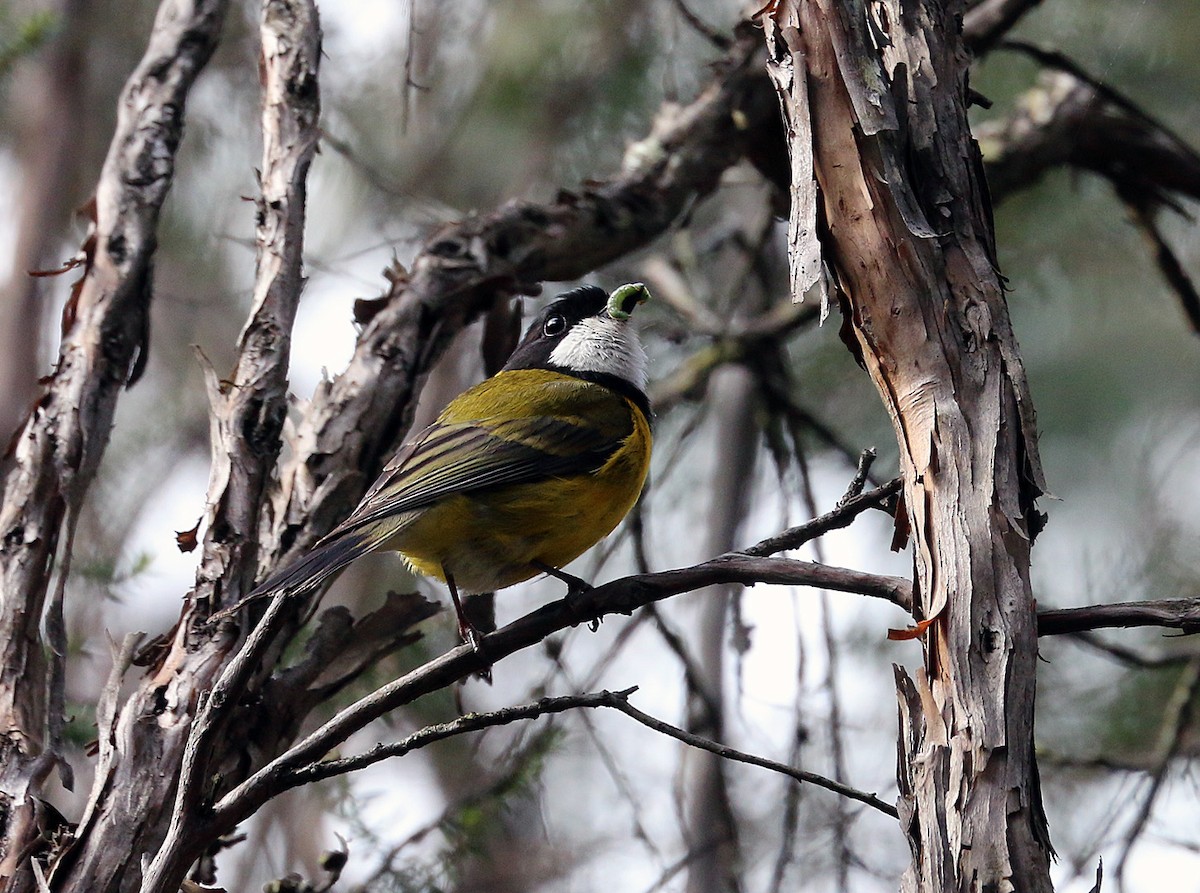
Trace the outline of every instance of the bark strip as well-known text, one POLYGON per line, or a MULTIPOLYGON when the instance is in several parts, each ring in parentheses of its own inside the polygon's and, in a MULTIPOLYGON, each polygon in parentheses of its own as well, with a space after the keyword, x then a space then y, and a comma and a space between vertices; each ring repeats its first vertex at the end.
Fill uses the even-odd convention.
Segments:
POLYGON ((0 479, 0 619, 0 797, 4 819, 0 844, 0 883, 13 890, 34 888, 27 860, 38 848, 37 794, 54 761, 52 732, 58 721, 46 707, 62 700, 50 687, 63 684, 53 664, 64 656, 47 653, 39 629, 58 545, 93 480, 107 444, 119 392, 141 374, 149 347, 148 319, 157 222, 173 177, 188 92, 215 48, 227 5, 225 0, 163 0, 146 53, 125 86, 119 103, 116 130, 95 191, 95 227, 85 246, 85 274, 73 290, 65 312, 58 364, 13 443, 0 479))
MULTIPOLYGON (((1032 502, 1043 490, 1032 408, 996 267, 991 216, 979 155, 966 123, 967 57, 960 35, 963 4, 789 0, 772 9, 766 22, 770 69, 793 128, 792 153, 811 153, 823 216, 821 254, 835 273, 848 344, 868 371, 891 417, 899 446, 904 500, 915 549, 917 619, 935 618, 924 640, 925 668, 915 681, 898 669, 901 715, 899 783, 901 822, 914 856, 900 888, 906 891, 1049 891, 1049 845, 1032 751, 1037 624, 1029 585, 1029 548, 1039 520, 1032 502)), ((804 246, 793 248, 793 258, 812 252, 804 246)))

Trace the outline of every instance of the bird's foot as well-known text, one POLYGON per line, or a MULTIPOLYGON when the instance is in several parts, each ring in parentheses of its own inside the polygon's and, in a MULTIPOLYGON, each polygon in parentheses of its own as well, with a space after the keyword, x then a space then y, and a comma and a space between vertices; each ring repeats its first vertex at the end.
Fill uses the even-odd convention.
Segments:
POLYGON ((584 605, 579 604, 583 599, 594 587, 586 581, 560 569, 539 561, 533 561, 533 566, 545 573, 565 583, 568 589, 564 601, 571 614, 578 618, 577 622, 587 619, 589 629, 594 632, 598 630, 600 623, 600 619, 593 617, 587 618, 587 612, 584 605))
MULTIPOLYGON (((458 629, 461 641, 470 646, 473 652, 482 657, 486 657, 483 642, 483 633, 465 616, 460 615, 458 629)), ((488 684, 492 684, 492 665, 490 661, 475 671, 474 675, 488 684)))

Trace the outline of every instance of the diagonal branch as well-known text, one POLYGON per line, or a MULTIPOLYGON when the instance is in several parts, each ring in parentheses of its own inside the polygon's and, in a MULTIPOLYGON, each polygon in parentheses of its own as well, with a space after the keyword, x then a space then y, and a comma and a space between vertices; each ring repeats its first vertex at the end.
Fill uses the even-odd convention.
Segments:
POLYGON ((1172 131, 1119 92, 1088 74, 1066 56, 1019 41, 1008 41, 1003 46, 1029 56, 1046 67, 1039 85, 1024 96, 1013 114, 1004 120, 984 123, 977 134, 988 158, 988 179, 993 195, 999 198, 1037 182, 1048 170, 1066 165, 1093 172, 1107 180, 1130 211, 1134 223, 1147 238, 1160 272, 1177 297, 1194 331, 1200 334, 1200 292, 1157 225, 1156 215, 1165 208, 1188 217, 1183 200, 1200 200, 1200 154, 1172 131))
POLYGON ((377 745, 370 750, 352 757, 323 761, 283 773, 279 781, 287 789, 356 771, 386 759, 401 756, 441 740, 467 733, 582 708, 612 708, 627 715, 649 728, 692 746, 712 753, 720 757, 769 769, 799 781, 813 784, 870 806, 892 817, 897 818, 896 808, 871 795, 820 775, 737 750, 683 730, 643 712, 629 703, 629 696, 638 689, 633 687, 619 692, 604 691, 585 694, 543 698, 536 702, 483 713, 470 713, 451 721, 426 727, 396 742, 377 745))
POLYGON ((651 729, 665 734, 693 747, 705 750, 724 758, 757 766, 786 775, 800 782, 807 782, 865 804, 893 818, 898 818, 898 812, 895 807, 879 799, 875 794, 863 792, 834 780, 771 760, 745 753, 690 733, 655 718, 639 710, 623 699, 610 705, 651 729))
POLYGON ((213 809, 213 830, 221 833, 239 822, 280 791, 286 775, 316 761, 369 722, 387 712, 478 671, 569 626, 597 621, 609 613, 627 614, 641 606, 685 592, 723 583, 805 585, 875 596, 904 607, 911 604, 911 584, 906 580, 869 574, 801 561, 730 553, 692 567, 627 577, 546 605, 482 639, 478 652, 465 645, 451 650, 354 703, 220 799, 213 809))
POLYGON ((354 756, 317 762, 285 774, 281 780, 287 789, 360 770, 383 760, 403 756, 413 751, 458 735, 583 708, 613 707, 624 701, 637 690, 636 686, 617 692, 604 691, 584 694, 542 698, 536 702, 482 713, 469 713, 450 721, 425 727, 396 742, 376 745, 368 751, 354 756))
POLYGON ((886 484, 844 500, 835 509, 809 521, 766 539, 744 550, 743 554, 754 556, 764 556, 795 549, 810 541, 831 531, 846 527, 859 515, 871 508, 887 510, 893 499, 900 491, 902 483, 900 479, 895 479, 886 484))
POLYGON ((989 183, 994 191, 1005 193, 1015 186, 1031 184, 1052 165, 1068 164, 1095 172, 1119 187, 1148 198, 1151 205, 1181 210, 1175 196, 1200 199, 1200 155, 1180 137, 1117 90, 1094 77, 1063 54, 1020 41, 1007 41, 1003 47, 1028 56, 1047 68, 1040 86, 1025 96, 1015 116, 1001 123, 992 123, 980 129, 980 141, 996 141, 987 147, 989 183))
MULTIPOLYGON (((36 842, 37 830, 30 823, 35 797, 54 754, 43 752, 43 741, 52 748, 57 720, 45 716, 56 697, 50 689, 61 668, 48 667, 39 626, 56 552, 69 516, 78 512, 104 455, 120 390, 138 380, 147 359, 152 260, 157 246, 158 217, 171 185, 189 90, 216 46, 227 7, 226 0, 162 0, 146 52, 122 91, 114 135, 96 187, 94 227, 84 246, 85 273, 73 288, 63 315, 62 342, 55 371, 45 380, 39 397, 5 455, 0 487, 0 588, 0 651, 0 752, 3 828, 0 884, 12 879, 36 842)), ((64 584, 65 567, 60 569, 59 592, 64 584)))

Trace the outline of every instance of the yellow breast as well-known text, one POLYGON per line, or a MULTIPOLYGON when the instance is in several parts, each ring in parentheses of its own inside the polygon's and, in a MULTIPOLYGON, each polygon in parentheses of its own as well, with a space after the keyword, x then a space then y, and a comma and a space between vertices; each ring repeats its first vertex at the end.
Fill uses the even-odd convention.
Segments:
POLYGON ((540 573, 536 563, 562 568, 612 531, 633 506, 641 492, 649 469, 652 441, 650 425, 642 411, 629 399, 612 391, 612 399, 622 402, 633 429, 599 469, 593 472, 450 496, 421 511, 386 544, 403 554, 416 571, 444 580, 443 566, 448 569, 463 592, 485 592, 509 586, 540 573))

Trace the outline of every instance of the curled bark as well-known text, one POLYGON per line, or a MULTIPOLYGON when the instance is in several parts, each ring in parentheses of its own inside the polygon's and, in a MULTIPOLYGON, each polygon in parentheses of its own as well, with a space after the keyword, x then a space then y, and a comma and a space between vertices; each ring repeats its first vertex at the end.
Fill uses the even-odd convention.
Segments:
POLYGON ((36 796, 56 757, 53 705, 61 702, 61 676, 55 666, 63 654, 45 655, 39 630, 56 550, 96 473, 108 439, 119 390, 138 379, 146 360, 152 263, 159 213, 171 184, 188 92, 216 45, 227 3, 223 0, 190 3, 163 0, 146 53, 122 92, 116 129, 95 193, 95 227, 85 246, 86 271, 73 290, 65 312, 59 360, 7 455, 0 490, 0 638, 5 645, 0 671, 0 790, 5 805, 0 879, 12 889, 32 889, 28 858, 39 847, 36 796))
MULTIPOLYGON (((1033 733, 1036 633, 1029 581, 1029 547, 1040 521, 1032 502, 1043 490, 1033 413, 995 262, 991 215, 979 157, 967 126, 966 54, 958 28, 963 4, 878 2, 867 6, 831 0, 779 2, 767 18, 769 65, 792 129, 791 152, 811 155, 820 197, 822 255, 835 272, 848 344, 867 369, 894 423, 904 480, 903 499, 915 547, 917 619, 927 620, 924 672, 914 681, 897 669, 902 719, 899 771, 901 823, 914 857, 901 887, 906 891, 1049 890, 1050 849, 1034 764, 1033 733)), ((792 246, 794 259, 812 253, 812 246, 792 246)))
MULTIPOLYGON (((751 85, 766 78, 755 65, 756 39, 745 34, 709 88, 690 106, 661 121, 616 179, 577 195, 564 193, 548 205, 515 204, 435 233, 407 272, 395 271, 389 295, 362 311, 365 327, 350 367, 303 408, 287 461, 268 495, 266 476, 277 455, 282 420, 288 332, 299 287, 299 216, 315 118, 315 30, 295 22, 284 53, 273 57, 265 36, 266 129, 259 274, 254 310, 240 340, 239 367, 228 380, 208 374, 213 413, 214 462, 205 549, 196 587, 165 651, 112 721, 108 747, 77 843, 55 869, 65 890, 91 879, 92 889, 125 889, 139 880, 127 853, 157 851, 145 888, 171 890, 191 861, 212 842, 215 823, 205 820, 206 768, 221 767, 227 784, 234 784, 289 742, 309 709, 382 655, 412 640, 411 625, 429 615, 429 605, 392 600, 385 608, 388 634, 365 636, 341 614, 327 617, 312 640, 314 654, 268 675, 291 636, 303 599, 283 604, 261 647, 223 676, 237 639, 229 627, 216 631, 196 624, 211 608, 239 597, 262 567, 310 544, 353 504, 406 427, 423 377, 456 332, 496 301, 543 278, 574 278, 647 242, 716 186, 723 171, 743 155, 746 136, 775 111, 769 95, 751 85), (343 671, 332 681, 315 655, 335 653, 338 646, 355 645, 354 660, 338 659, 343 671), (260 698, 278 697, 252 713, 239 708, 241 691, 249 684, 260 698), (271 89, 293 106, 272 118, 271 89), (223 694, 204 705, 200 694, 211 689, 223 694), (175 772, 184 765, 184 784, 175 792, 175 772), (237 734, 219 735, 233 717, 237 734), (288 52, 308 60, 293 67, 288 52)), ((305 5, 268 3, 263 31, 280 8, 301 19, 305 5)))

